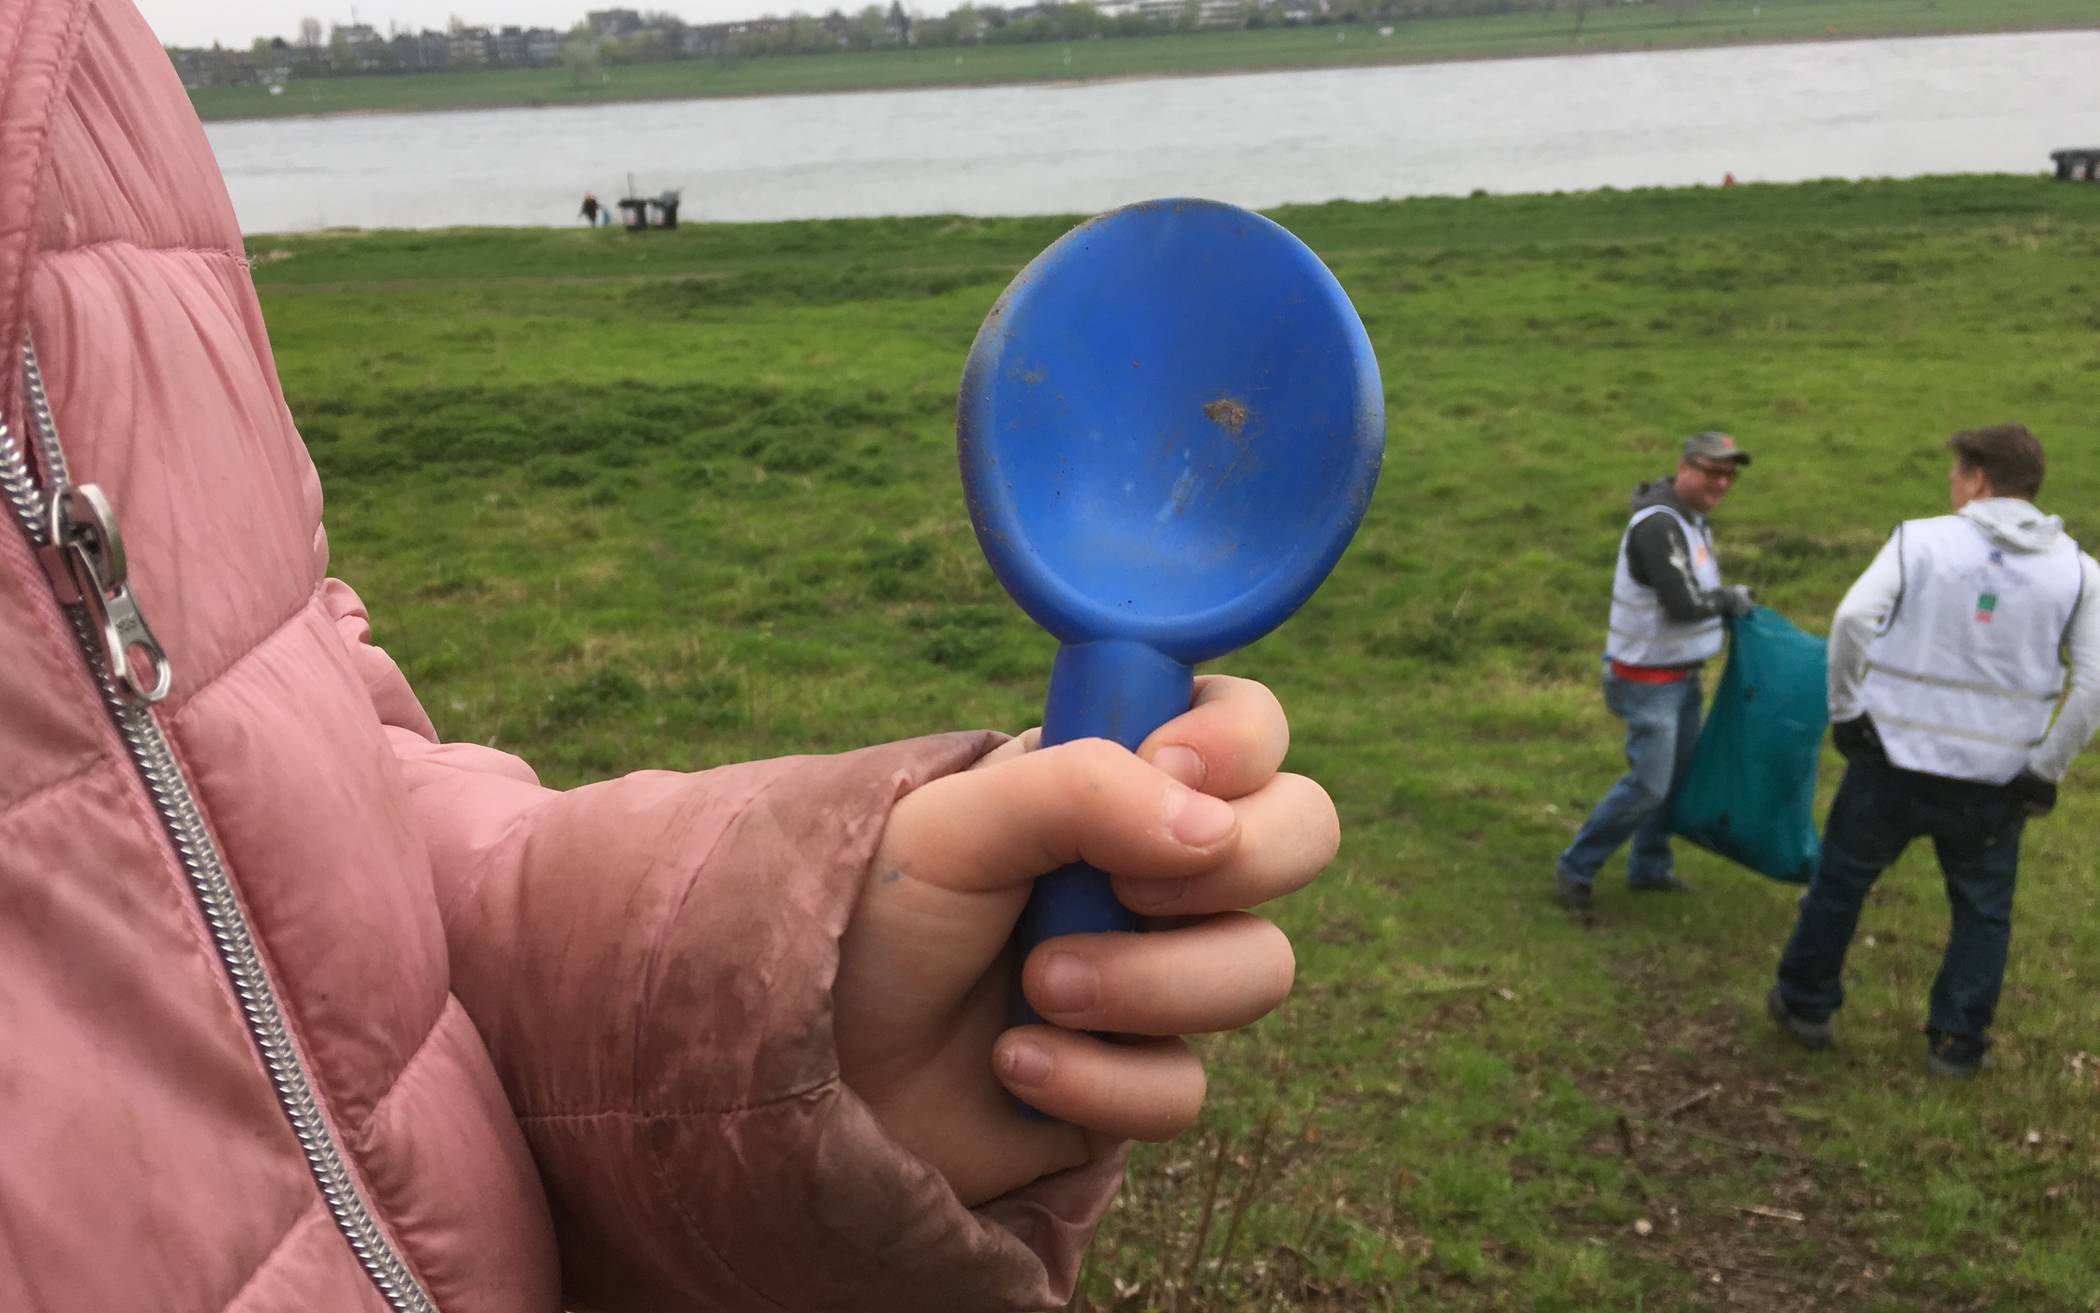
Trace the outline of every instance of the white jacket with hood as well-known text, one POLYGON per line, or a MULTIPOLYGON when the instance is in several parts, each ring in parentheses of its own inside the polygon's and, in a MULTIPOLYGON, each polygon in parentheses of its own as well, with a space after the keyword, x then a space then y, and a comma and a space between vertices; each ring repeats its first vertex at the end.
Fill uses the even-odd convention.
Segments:
POLYGON ((2019 498, 1987 498, 1969 503, 1956 514, 1904 523, 1844 598, 1833 621, 1829 650, 1829 700, 1833 722, 1870 713, 1894 766, 1996 785, 2026 770, 2056 782, 2100 723, 2100 604, 2100 566, 2063 532, 2062 521, 2019 498))

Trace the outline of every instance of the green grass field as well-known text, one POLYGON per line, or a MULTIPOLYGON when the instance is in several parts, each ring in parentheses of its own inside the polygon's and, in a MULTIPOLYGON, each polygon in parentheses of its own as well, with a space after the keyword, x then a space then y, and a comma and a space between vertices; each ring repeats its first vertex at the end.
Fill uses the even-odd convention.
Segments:
POLYGON ((1559 11, 1338 26, 1199 33, 1086 41, 681 61, 608 68, 603 80, 580 86, 565 68, 294 80, 276 97, 262 87, 208 88, 191 93, 200 117, 209 120, 333 113, 529 106, 740 95, 812 93, 931 86, 1157 76, 1618 51, 1843 37, 1906 36, 1965 31, 2100 27, 2093 0, 1725 0, 1660 0, 1642 5, 1599 6, 1576 28, 1573 14, 1559 11))
MULTIPOLYGON (((1681 859, 1695 897, 1633 899, 1608 882, 1587 928, 1547 901, 1553 857, 1620 769, 1619 738, 1596 689, 1610 562, 1632 482, 1667 469, 1682 433, 1733 430, 1759 459, 1716 518, 1725 569, 1816 631, 1896 521, 1944 510, 1944 436, 1958 427, 2019 418, 2045 438, 2056 463, 2043 499, 2088 543, 2100 542, 2100 189, 2022 179, 1961 179, 1329 205, 1276 212, 1329 261, 1365 316, 1388 386, 1389 456, 1368 520, 1325 590, 1285 628, 1219 667, 1269 682, 1294 716, 1292 766, 1325 782, 1345 818, 1343 853, 1323 880, 1275 909, 1301 953, 1295 1000, 1257 1028, 1208 1043, 1214 1094, 1199 1135, 1143 1153, 1095 1251, 1086 1290, 1104 1310, 2092 1310, 2100 1290, 2100 886, 2092 853, 2100 767, 2076 766, 2056 814, 2030 828, 1996 1072, 1967 1087, 1927 1079, 1919 1029, 1946 917, 1928 852, 1911 852, 1868 905, 1834 1054, 1796 1052, 1763 1019, 1759 1000, 1792 915, 1792 892, 1693 851, 1681 859)), ((335 570, 357 586, 444 733, 518 750, 560 785, 640 766, 692 767, 975 725, 1019 729, 1036 718, 1053 647, 1003 598, 970 537, 955 473, 951 413, 964 352, 1002 285, 1066 221, 937 219, 685 227, 674 233, 487 231, 255 239, 251 252, 288 399, 325 478, 335 570)))

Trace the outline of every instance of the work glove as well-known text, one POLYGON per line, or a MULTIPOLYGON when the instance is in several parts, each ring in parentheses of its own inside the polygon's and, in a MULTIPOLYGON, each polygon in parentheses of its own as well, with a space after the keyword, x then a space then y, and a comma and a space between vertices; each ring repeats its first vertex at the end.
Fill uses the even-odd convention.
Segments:
POLYGON ((1749 615, 1755 606, 1751 589, 1747 584, 1726 585, 1717 591, 1716 605, 1721 615, 1730 618, 1738 618, 1749 615))
POLYGON ((2055 807, 2058 785, 2030 769, 2024 769, 2004 786, 2012 798, 2015 809, 2023 816, 2032 818, 2046 816, 2055 807))
POLYGON ((1832 724, 1833 745, 1848 762, 1881 764, 1886 762, 1885 748, 1869 715, 1863 713, 1851 719, 1832 724))

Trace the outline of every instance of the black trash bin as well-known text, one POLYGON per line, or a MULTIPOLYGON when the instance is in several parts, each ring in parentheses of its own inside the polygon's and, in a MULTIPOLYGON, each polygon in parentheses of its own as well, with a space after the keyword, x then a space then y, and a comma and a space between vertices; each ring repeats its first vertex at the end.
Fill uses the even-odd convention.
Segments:
POLYGON ((649 203, 656 215, 655 226, 667 229, 675 229, 677 225, 677 217, 681 195, 680 190, 667 190, 649 203))
POLYGON ((651 202, 645 198, 629 197, 618 201, 618 206, 622 212, 624 227, 628 232, 639 232, 649 227, 648 208, 651 202))

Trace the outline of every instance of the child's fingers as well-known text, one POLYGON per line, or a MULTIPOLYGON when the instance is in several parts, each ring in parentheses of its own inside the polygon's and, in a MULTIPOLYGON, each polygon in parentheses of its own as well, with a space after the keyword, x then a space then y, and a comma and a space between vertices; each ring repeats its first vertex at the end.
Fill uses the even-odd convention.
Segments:
POLYGON ((1040 746, 1041 727, 1034 727, 1004 742, 972 764, 971 769, 984 769, 1035 750, 1040 746))
MULTIPOLYGON (((1289 726, 1281 705, 1269 688, 1257 682, 1225 675, 1196 676, 1191 708, 1154 731, 1139 747, 1138 754, 1181 782, 1215 796, 1234 800, 1261 787, 1275 772, 1288 751, 1289 726)), ((1041 733, 1040 727, 1029 730, 980 759, 974 766, 980 769, 1038 749, 1041 733)))
POLYGON ((1273 777, 1266 786, 1233 802, 1241 822, 1240 841, 1222 863, 1195 876, 1166 878, 1118 877, 1114 882, 1116 895, 1125 905, 1147 916, 1197 915, 1254 907, 1304 887, 1334 859, 1339 845, 1339 822, 1332 800, 1315 780, 1284 772, 1273 777))
POLYGON ((874 867, 878 873, 894 872, 945 889, 972 893, 1008 888, 1079 860, 1113 873, 1169 877, 1194 874, 1225 859, 1238 838, 1239 822, 1232 805, 1188 788, 1106 740, 1085 740, 1019 755, 987 769, 967 771, 934 780, 904 796, 892 809, 874 867))
POLYGON ((1219 798, 1236 799, 1259 788, 1273 775, 1286 755, 1290 733, 1283 709, 1273 693, 1259 682, 1229 676, 1207 675, 1197 677, 1192 707, 1153 732, 1139 747, 1138 755, 1187 785, 1219 798))
POLYGON ((1158 1141, 1174 1138, 1195 1121, 1207 1089, 1202 1065, 1184 1042, 1173 1037, 1120 1044, 1049 1026, 1026 1026, 1007 1031, 994 1047, 993 1066, 999 1080, 1018 1098, 1048 1116, 1114 1139, 1158 1141))
POLYGON ((1047 1022, 1069 1029, 1158 1036, 1224 1031, 1251 1023, 1274 1009, 1290 994, 1296 961, 1287 936, 1269 921, 1234 911, 1176 929, 1137 935, 1075 935, 1056 938, 1037 947, 1023 967, 1023 994, 1047 1022))

